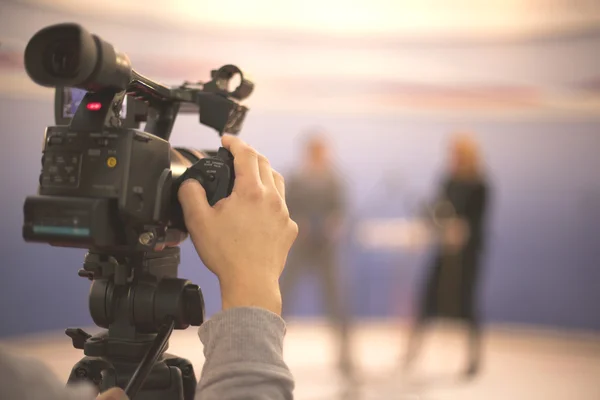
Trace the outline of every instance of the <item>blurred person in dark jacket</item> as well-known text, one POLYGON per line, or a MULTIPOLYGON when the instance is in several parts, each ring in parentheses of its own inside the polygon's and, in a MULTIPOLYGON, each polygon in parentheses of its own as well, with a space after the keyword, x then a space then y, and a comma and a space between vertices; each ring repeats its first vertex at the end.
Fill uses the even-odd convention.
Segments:
POLYGON ((285 314, 289 314, 290 302, 293 292, 303 274, 315 274, 318 279, 328 318, 338 332, 339 350, 339 368, 346 378, 353 378, 353 371, 350 353, 349 334, 349 317, 347 301, 342 296, 342 287, 337 256, 339 242, 342 236, 345 210, 345 196, 341 177, 337 173, 331 160, 327 143, 321 132, 317 131, 308 135, 303 150, 302 165, 286 178, 286 198, 291 217, 297 222, 299 230, 298 238, 289 255, 285 272, 280 280, 285 314))
POLYGON ((426 324, 435 318, 446 318, 465 322, 469 329, 469 356, 465 376, 469 378, 475 376, 480 369, 481 349, 481 324, 478 307, 478 290, 481 279, 482 259, 485 241, 485 222, 489 207, 490 190, 488 181, 484 173, 479 149, 476 142, 469 135, 459 134, 453 138, 450 148, 449 170, 442 183, 439 194, 434 205, 430 211, 439 234, 432 262, 429 267, 415 325, 410 337, 404 367, 409 367, 415 358, 419 349, 426 324))

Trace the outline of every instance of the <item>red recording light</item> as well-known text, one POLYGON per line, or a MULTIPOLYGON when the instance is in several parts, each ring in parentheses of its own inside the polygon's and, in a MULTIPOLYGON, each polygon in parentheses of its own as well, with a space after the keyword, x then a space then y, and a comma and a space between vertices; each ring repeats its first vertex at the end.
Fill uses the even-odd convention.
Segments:
POLYGON ((92 103, 88 103, 86 107, 87 107, 87 109, 92 111, 96 111, 101 109, 102 105, 100 102, 90 102, 92 103))

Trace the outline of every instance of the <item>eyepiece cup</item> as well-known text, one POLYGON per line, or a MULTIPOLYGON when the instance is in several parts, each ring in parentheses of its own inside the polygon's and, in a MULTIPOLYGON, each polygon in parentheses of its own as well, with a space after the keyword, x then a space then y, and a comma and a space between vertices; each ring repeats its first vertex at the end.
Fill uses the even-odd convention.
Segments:
POLYGON ((25 68, 30 78, 39 85, 47 87, 55 87, 59 86, 70 87, 79 87, 92 77, 99 59, 97 44, 93 36, 78 24, 59 24, 42 29, 32 37, 25 50, 25 68))
POLYGON ((94 92, 106 89, 117 91, 124 91, 131 81, 132 73, 130 60, 125 54, 117 53, 112 45, 95 35, 91 34, 80 25, 71 23, 66 23, 47 27, 35 34, 29 42, 25 51, 25 68, 30 78, 37 84, 47 87, 74 87, 94 92))

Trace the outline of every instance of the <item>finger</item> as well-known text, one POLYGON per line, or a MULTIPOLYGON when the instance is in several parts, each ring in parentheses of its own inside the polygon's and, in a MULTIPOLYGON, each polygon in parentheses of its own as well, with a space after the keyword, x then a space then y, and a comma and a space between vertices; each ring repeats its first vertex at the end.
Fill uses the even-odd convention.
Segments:
POLYGON ((234 191, 236 187, 244 186, 253 186, 261 183, 258 158, 259 158, 258 153, 250 146, 237 137, 229 135, 224 135, 222 138, 222 145, 231 152, 234 158, 234 169, 236 177, 234 185, 234 191))
POLYGON ((121 388, 113 388, 101 394, 97 397, 97 400, 129 400, 128 396, 125 393, 121 388))
POLYGON ((272 169, 272 173, 276 189, 283 200, 285 201, 286 197, 285 192, 285 188, 284 177, 278 172, 272 169))
POLYGON ((181 184, 178 193, 178 198, 181 204, 186 225, 186 226, 191 233, 195 226, 204 223, 212 214, 214 210, 208 202, 205 190, 199 182, 193 179, 188 179, 181 184))
POLYGON ((275 183, 272 169, 269 160, 264 155, 260 154, 258 156, 260 177, 262 182, 265 187, 275 189, 275 183))

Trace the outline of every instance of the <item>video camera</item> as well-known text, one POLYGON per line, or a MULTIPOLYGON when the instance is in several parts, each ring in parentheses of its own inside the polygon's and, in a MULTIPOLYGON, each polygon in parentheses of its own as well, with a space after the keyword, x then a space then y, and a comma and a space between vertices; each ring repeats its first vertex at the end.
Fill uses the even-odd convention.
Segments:
POLYGON ((62 24, 43 29, 30 40, 25 52, 25 64, 27 72, 33 81, 43 86, 56 87, 55 114, 57 126, 48 127, 45 134, 39 195, 26 198, 24 236, 27 241, 43 242, 61 246, 92 248, 136 248, 142 250, 158 249, 180 239, 186 230, 177 196, 177 189, 184 178, 197 177, 206 187, 211 205, 231 192, 233 181, 232 156, 223 148, 216 153, 184 148, 172 148, 168 142, 178 112, 182 104, 200 111, 200 122, 215 129, 221 135, 225 133, 238 134, 248 109, 239 103, 251 94, 254 86, 235 65, 226 65, 212 72, 212 81, 193 86, 187 83, 179 87, 169 88, 145 78, 132 69, 127 56, 116 51, 111 45, 74 24, 62 24), (240 85, 232 91, 228 91, 228 84, 236 74, 240 76, 240 85), (134 129, 146 121, 145 132, 134 129))
POLYGON ((186 83, 176 87, 166 87, 133 71, 128 57, 100 38, 76 24, 59 24, 42 29, 32 37, 25 50, 25 68, 31 79, 39 85, 55 88, 55 126, 48 127, 45 133, 38 195, 25 199, 23 236, 26 241, 89 249, 79 275, 92 281, 89 299, 89 309, 95 324, 108 330, 93 336, 80 329, 65 330, 76 348, 84 350, 86 357, 73 367, 68 384, 86 380, 102 391, 115 386, 123 387, 131 400, 193 400, 197 380, 192 364, 186 359, 165 353, 172 330, 202 325, 204 318, 204 301, 200 287, 176 276, 181 254, 178 245, 188 234, 176 193, 185 179, 195 179, 203 185, 210 205, 231 194, 234 182, 233 156, 226 150, 210 151, 171 147, 169 140, 178 112, 199 112, 199 122, 214 129, 221 135, 239 133, 248 109, 240 103, 252 93, 254 86, 235 65, 226 65, 211 72, 211 80, 205 83, 186 83), (229 90, 229 84, 238 75, 240 82, 235 89, 229 90), (145 122, 144 131, 137 129, 145 122))

